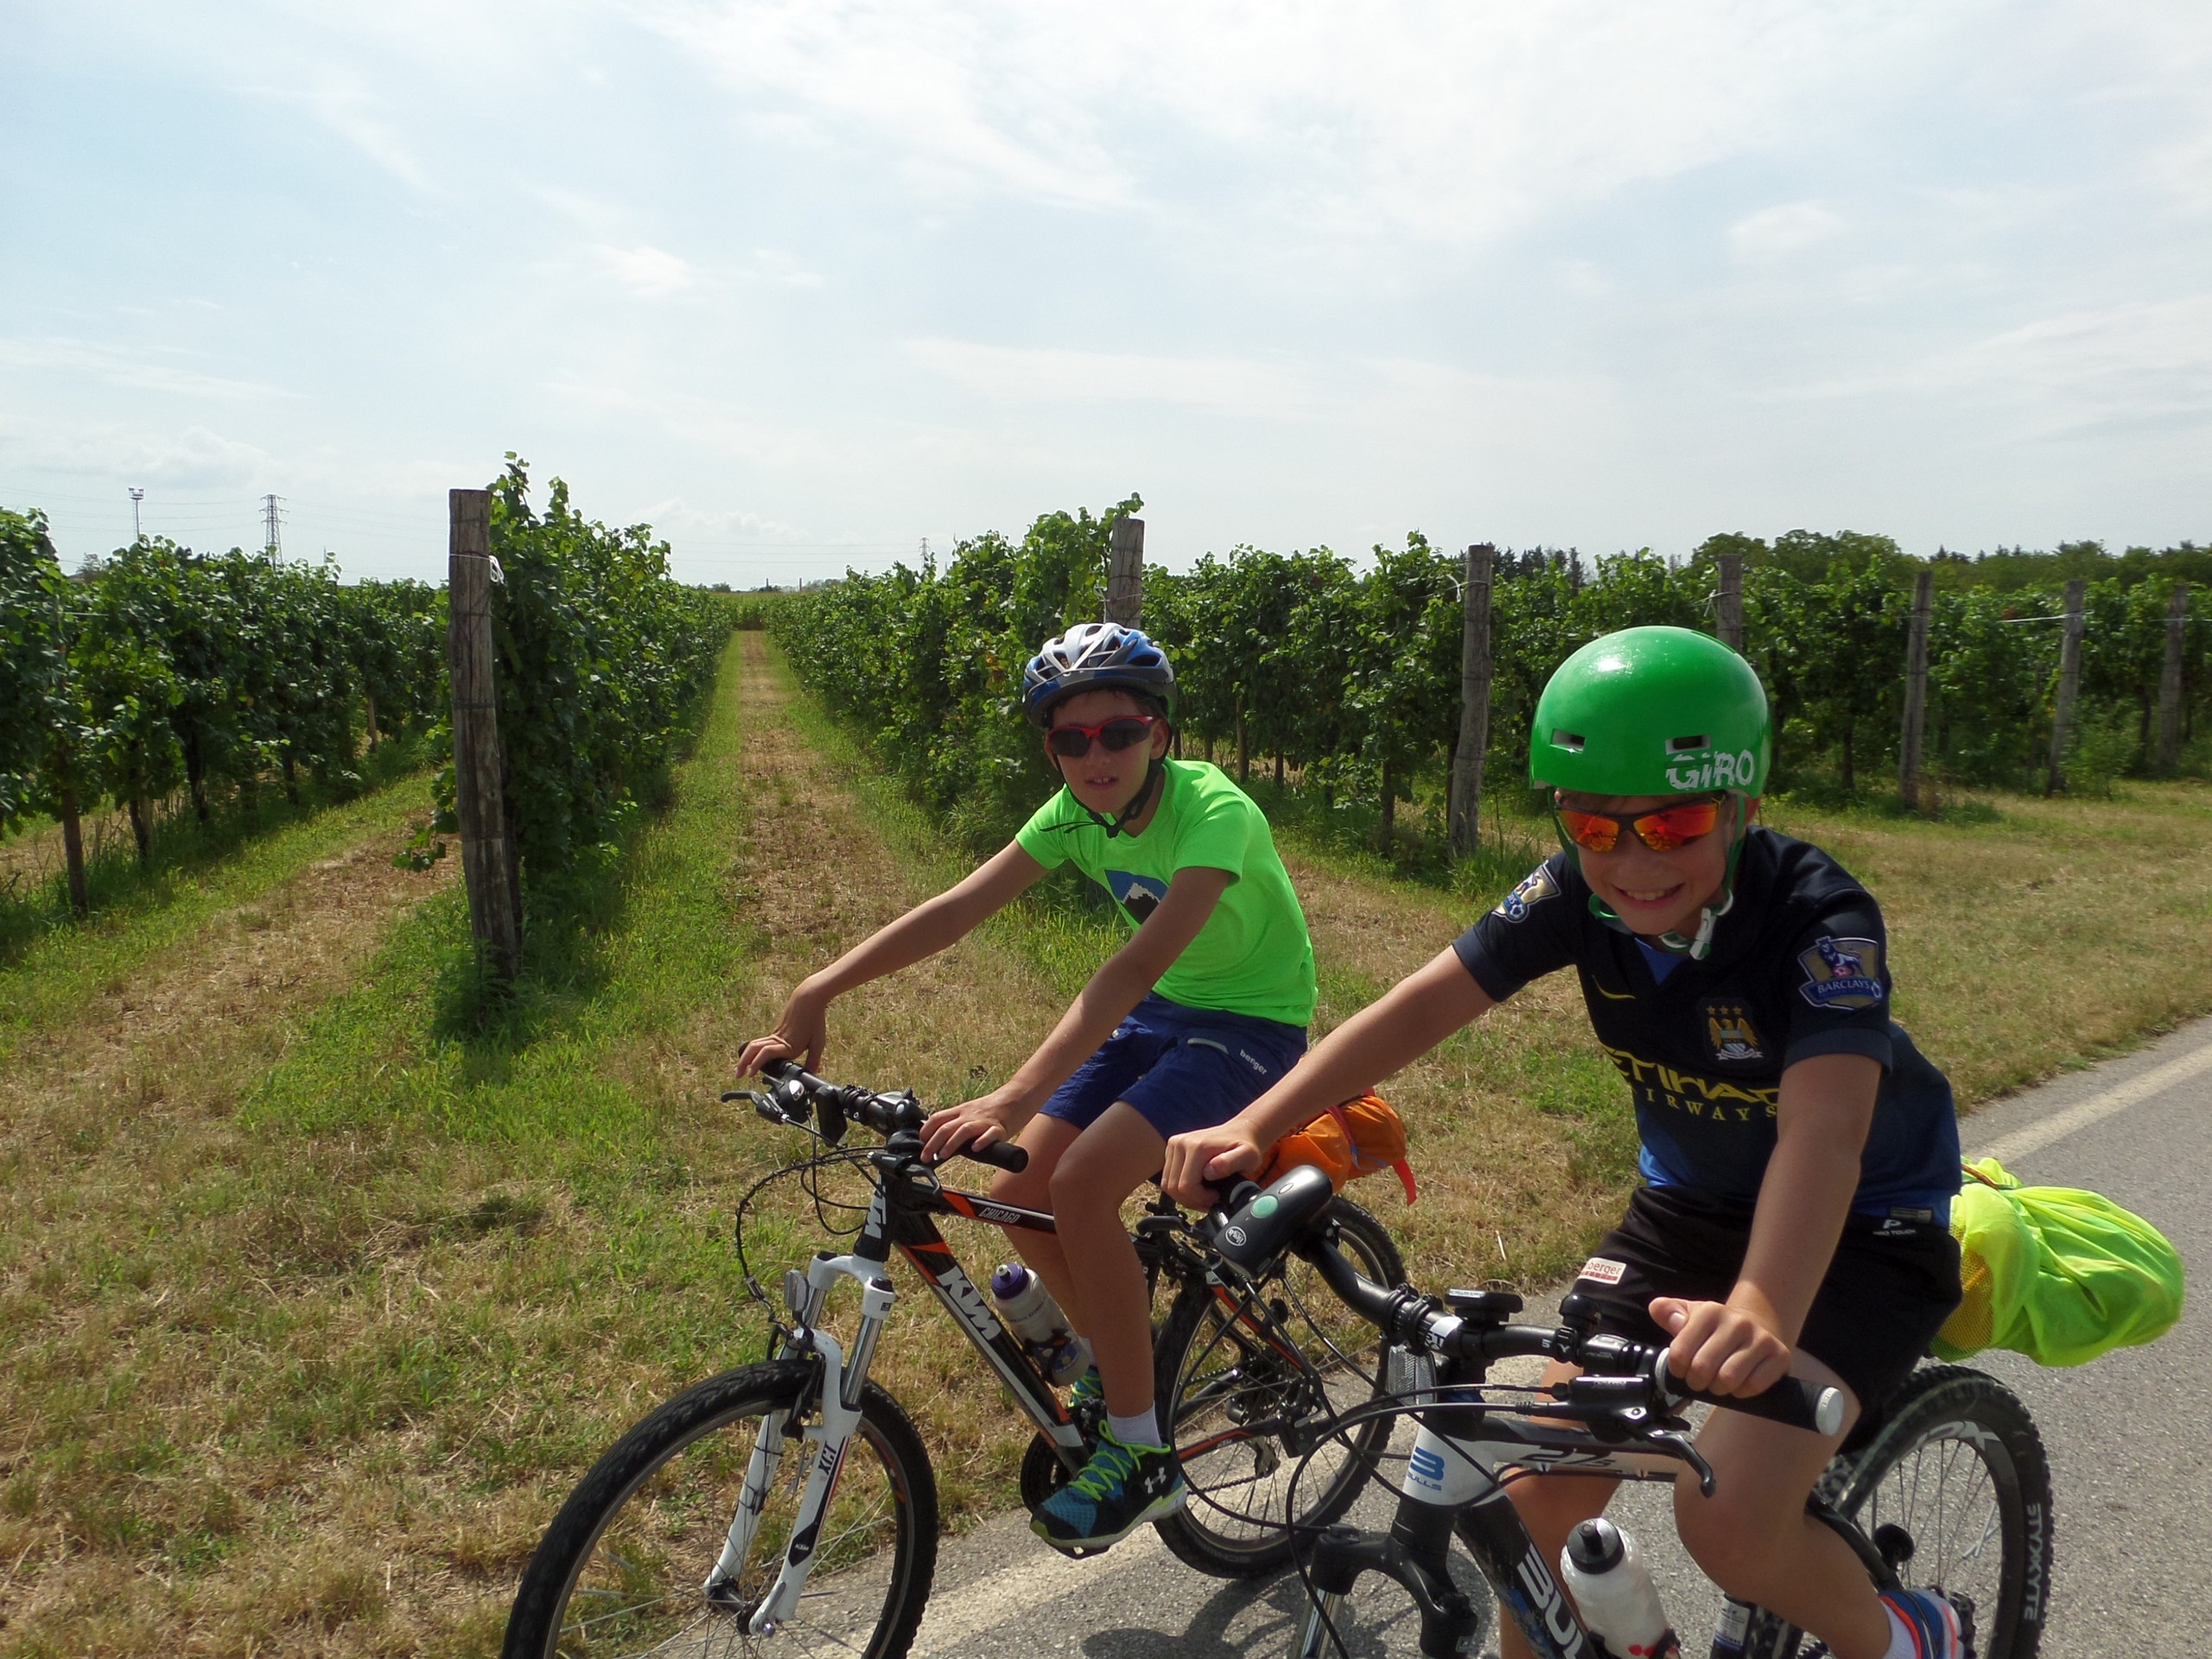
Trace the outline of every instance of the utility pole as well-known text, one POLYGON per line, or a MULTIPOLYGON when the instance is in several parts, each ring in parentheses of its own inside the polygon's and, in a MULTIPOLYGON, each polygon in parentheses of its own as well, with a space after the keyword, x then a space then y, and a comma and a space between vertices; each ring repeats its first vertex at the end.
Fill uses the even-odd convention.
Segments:
POLYGON ((281 563, 281 553, 279 498, 273 493, 265 495, 264 510, 264 558, 272 564, 281 563))
POLYGON ((134 543, 143 539, 143 532, 140 519, 140 505, 143 501, 145 493, 143 487, 130 487, 128 492, 133 505, 134 532, 134 543))

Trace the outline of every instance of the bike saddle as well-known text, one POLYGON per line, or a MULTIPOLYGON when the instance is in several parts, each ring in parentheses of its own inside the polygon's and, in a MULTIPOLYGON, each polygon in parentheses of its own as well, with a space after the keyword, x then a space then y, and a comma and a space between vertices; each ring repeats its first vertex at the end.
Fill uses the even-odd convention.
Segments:
POLYGON ((1220 1255, 1238 1267, 1250 1271, 1283 1250, 1323 1212, 1335 1191, 1326 1173, 1313 1166, 1300 1166, 1261 1191, 1249 1182, 1240 1183, 1216 1212, 1211 1231, 1220 1255))

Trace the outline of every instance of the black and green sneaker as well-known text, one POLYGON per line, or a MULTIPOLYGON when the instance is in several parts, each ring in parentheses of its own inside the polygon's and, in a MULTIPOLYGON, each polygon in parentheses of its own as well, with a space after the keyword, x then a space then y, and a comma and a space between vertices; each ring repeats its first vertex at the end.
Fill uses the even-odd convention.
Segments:
POLYGON ((1103 1550, 1142 1526, 1182 1509, 1186 1493, 1178 1457, 1170 1446, 1126 1446, 1102 1426, 1096 1448, 1084 1467, 1035 1511, 1031 1529, 1055 1548, 1070 1554, 1085 1554, 1103 1550))

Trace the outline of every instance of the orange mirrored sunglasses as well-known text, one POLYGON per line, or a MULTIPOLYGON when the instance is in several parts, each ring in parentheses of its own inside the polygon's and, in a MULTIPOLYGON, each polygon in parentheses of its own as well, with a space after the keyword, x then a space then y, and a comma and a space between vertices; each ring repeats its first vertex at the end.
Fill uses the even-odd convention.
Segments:
POLYGON ((1722 802, 1718 797, 1671 805, 1630 818, 1556 806, 1555 816, 1566 837, 1580 848, 1599 854, 1613 852, 1624 826, 1651 851, 1671 852, 1712 831, 1718 824, 1722 802))

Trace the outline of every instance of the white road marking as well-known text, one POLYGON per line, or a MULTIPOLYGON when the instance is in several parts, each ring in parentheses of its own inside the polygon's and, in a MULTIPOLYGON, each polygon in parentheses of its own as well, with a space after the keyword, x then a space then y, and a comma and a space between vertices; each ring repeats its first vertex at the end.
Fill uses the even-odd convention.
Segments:
POLYGON ((2008 1166, 2079 1130, 2158 1094, 2174 1085, 2212 1070, 2212 1045, 2206 1046, 2003 1137, 1968 1155, 1974 1157, 1993 1157, 2008 1166))

